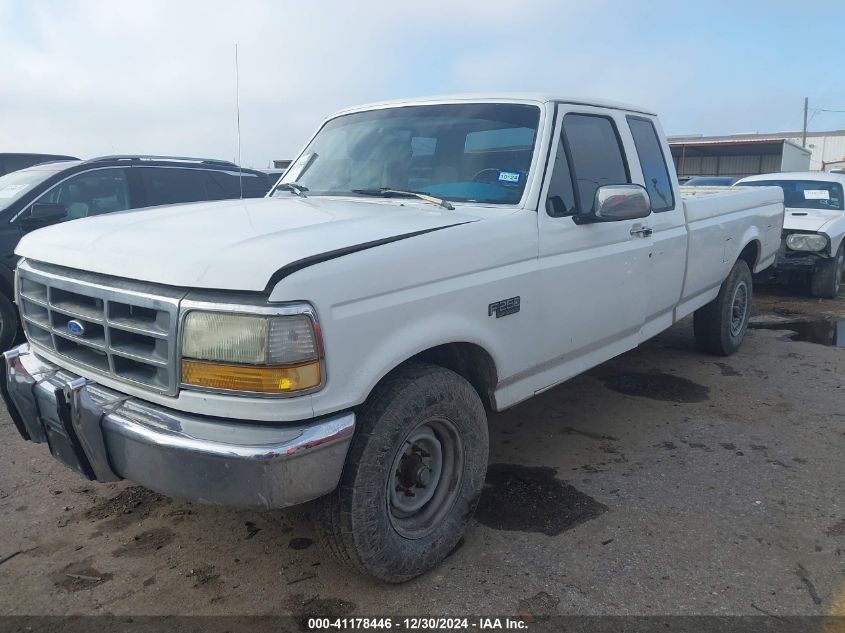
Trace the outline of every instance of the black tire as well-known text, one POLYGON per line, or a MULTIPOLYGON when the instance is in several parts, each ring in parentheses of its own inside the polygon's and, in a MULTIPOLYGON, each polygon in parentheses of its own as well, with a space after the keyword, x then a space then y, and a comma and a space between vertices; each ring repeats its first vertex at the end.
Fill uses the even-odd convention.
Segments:
POLYGON ((19 329, 19 322, 17 309, 10 299, 4 294, 0 293, 0 352, 10 349, 14 343, 17 337, 19 329))
MULTIPOLYGON (((420 363, 408 363, 385 378, 358 412, 357 426, 338 487, 332 494, 318 501, 315 511, 315 526, 321 541, 341 562, 358 571, 391 583, 407 581, 435 567, 457 546, 475 510, 485 479, 489 444, 486 414, 480 398, 468 381, 453 372, 437 366, 420 363), (419 460, 410 466, 411 473, 421 471, 421 460, 408 440, 422 433, 425 440, 431 427, 443 451, 440 473, 432 488, 412 482, 406 490, 420 491, 419 501, 428 493, 434 496, 415 514, 399 517, 392 497, 401 495, 400 503, 417 502, 416 492, 407 494, 400 483, 411 459, 419 460), (453 467, 448 469, 445 455, 449 449, 461 458, 452 460, 453 467), (449 424, 439 431, 428 424, 449 424)), ((422 456, 432 459, 431 454, 438 452, 429 448, 422 456)))
POLYGON ((733 354, 740 347, 746 331, 749 317, 753 291, 752 275, 747 263, 743 260, 738 260, 723 283, 717 296, 714 300, 694 312, 694 334, 699 349, 712 354, 726 356, 733 354))
POLYGON ((844 240, 837 252, 836 257, 824 260, 817 265, 813 273, 811 281, 811 295, 815 297, 828 298, 837 298, 843 277, 843 270, 845 270, 845 242, 844 240))

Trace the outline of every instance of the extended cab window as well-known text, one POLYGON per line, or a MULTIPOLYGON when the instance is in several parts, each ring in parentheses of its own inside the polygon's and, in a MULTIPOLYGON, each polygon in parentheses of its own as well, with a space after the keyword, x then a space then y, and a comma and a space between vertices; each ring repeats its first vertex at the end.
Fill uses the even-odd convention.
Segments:
POLYGON ((578 212, 589 212, 592 208, 597 188, 604 185, 627 184, 630 180, 620 140, 613 122, 608 117, 583 114, 567 114, 563 120, 563 130, 571 160, 571 165, 576 185, 578 212))
POLYGON ((146 193, 146 206, 155 206, 187 202, 205 201, 208 199, 202 170, 191 169, 143 167, 139 168, 146 193))
POLYGON ((665 159, 657 133, 651 121, 643 118, 628 116, 629 127, 633 137, 645 181, 645 185, 651 201, 652 211, 657 212, 673 210, 675 205, 673 191, 665 159))

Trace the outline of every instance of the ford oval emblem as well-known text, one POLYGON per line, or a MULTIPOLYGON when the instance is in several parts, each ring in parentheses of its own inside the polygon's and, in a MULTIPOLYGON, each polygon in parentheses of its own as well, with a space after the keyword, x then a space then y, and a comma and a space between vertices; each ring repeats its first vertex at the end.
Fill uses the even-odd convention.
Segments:
POLYGON ((83 336, 85 333, 85 328, 83 324, 79 321, 74 319, 69 321, 66 326, 68 331, 72 334, 78 336, 83 336))

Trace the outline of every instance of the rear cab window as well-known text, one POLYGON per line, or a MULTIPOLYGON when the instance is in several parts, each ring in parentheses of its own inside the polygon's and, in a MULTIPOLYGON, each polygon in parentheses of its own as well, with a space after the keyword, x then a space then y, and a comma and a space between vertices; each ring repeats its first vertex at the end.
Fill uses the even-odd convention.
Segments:
POLYGON ((652 211, 657 213, 671 210, 675 208, 675 200, 667 165, 659 137, 653 123, 649 119, 629 115, 627 119, 637 152, 647 191, 651 201, 652 211))

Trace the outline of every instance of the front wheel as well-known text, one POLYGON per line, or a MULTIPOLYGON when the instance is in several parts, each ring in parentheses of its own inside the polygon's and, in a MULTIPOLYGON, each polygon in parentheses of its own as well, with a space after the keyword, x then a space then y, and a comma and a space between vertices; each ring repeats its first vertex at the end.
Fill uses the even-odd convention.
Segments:
POLYGON ((845 269, 845 241, 844 239, 834 258, 828 259, 819 263, 813 273, 811 283, 811 295, 815 297, 828 298, 836 298, 843 278, 843 269, 845 269))
POLYGON ((488 434, 486 414, 479 396, 467 381, 455 373, 437 366, 420 363, 410 363, 388 376, 359 411, 356 431, 337 490, 318 503, 315 520, 321 540, 341 562, 361 572, 391 583, 406 582, 436 566, 455 548, 475 510, 484 482, 488 456, 488 434))
POLYGON ((727 356, 732 354, 740 347, 748 325, 752 298, 752 276, 747 263, 743 260, 738 260, 723 283, 717 296, 714 300, 694 312, 694 332, 696 341, 700 349, 712 354, 727 356))

